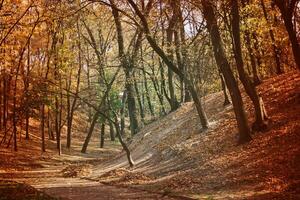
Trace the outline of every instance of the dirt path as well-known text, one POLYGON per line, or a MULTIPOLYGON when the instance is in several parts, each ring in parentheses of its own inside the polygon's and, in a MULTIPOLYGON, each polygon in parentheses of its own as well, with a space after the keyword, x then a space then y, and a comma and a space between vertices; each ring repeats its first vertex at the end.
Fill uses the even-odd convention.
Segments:
MULTIPOLYGON (((45 168, 27 171, 16 171, 8 173, 4 172, 0 173, 0 179, 13 181, 19 183, 24 183, 25 185, 29 185, 51 196, 59 199, 82 200, 97 200, 104 199, 102 200, 119 199, 177 199, 179 198, 175 198, 169 197, 163 194, 150 193, 145 191, 120 187, 105 185, 95 181, 78 178, 66 178, 62 176, 61 170, 64 166, 53 166, 45 168)), ((9 190, 5 189, 0 191, 0 197, 7 196, 6 192, 9 190)), ((0 188, 7 188, 7 182, 0 182, 0 188)), ((15 198, 13 197, 5 197, 6 200, 15 198)), ((15 190, 19 190, 20 186, 15 186, 15 190)), ((10 193, 15 191, 11 190, 10 193)))
POLYGON ((96 200, 102 199, 106 200, 115 199, 150 199, 174 199, 176 198, 171 198, 160 194, 150 193, 144 191, 136 190, 125 188, 121 188, 113 186, 109 186, 101 184, 96 182, 79 180, 70 180, 64 179, 65 183, 60 183, 59 187, 50 187, 47 185, 45 185, 45 188, 39 188, 43 191, 52 196, 75 200, 96 200))

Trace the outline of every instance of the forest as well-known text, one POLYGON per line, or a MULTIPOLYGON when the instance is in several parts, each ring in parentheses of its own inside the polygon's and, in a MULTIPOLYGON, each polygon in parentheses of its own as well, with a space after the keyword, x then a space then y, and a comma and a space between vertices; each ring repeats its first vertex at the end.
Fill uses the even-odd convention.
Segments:
POLYGON ((0 200, 29 199, 90 199, 281 199, 300 199, 300 0, 90 0, 0 0, 0 200))

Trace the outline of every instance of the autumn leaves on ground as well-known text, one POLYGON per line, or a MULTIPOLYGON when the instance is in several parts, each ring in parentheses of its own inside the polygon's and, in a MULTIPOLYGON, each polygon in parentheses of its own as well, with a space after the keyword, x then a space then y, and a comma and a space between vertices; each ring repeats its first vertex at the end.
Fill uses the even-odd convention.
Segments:
MULTIPOLYGON (((110 144, 103 150, 98 149, 97 138, 93 138, 96 142, 91 144, 91 151, 86 155, 81 155, 77 152, 73 154, 63 150, 63 155, 59 157, 51 150, 46 153, 40 154, 39 144, 35 143, 35 139, 25 141, 18 153, 14 153, 9 149, 1 150, 1 194, 8 195, 8 199, 20 197, 38 195, 30 186, 24 186, 20 183, 30 184, 55 197, 64 197, 73 199, 69 188, 76 188, 75 199, 81 199, 84 192, 87 199, 122 198, 163 199, 167 196, 177 199, 299 199, 300 171, 300 137, 299 133, 300 117, 299 90, 300 72, 291 72, 265 81, 259 88, 263 95, 270 120, 268 130, 256 133, 251 142, 245 145, 236 146, 236 125, 231 106, 223 107, 223 97, 221 93, 212 94, 204 99, 213 128, 202 133, 198 125, 196 113, 191 103, 185 104, 177 111, 145 127, 132 141, 130 147, 136 164, 135 168, 129 168, 124 153, 120 151, 120 147, 110 144), (130 194, 126 196, 106 195, 112 192, 130 194), (14 186, 16 183, 3 180, 15 180, 21 186, 14 186), (119 186, 111 188, 107 185, 119 186), (88 198, 89 195, 94 195, 94 197, 88 198), (102 190, 97 187, 98 183, 102 190)), ((248 115, 253 116, 253 111, 247 106, 248 115)), ((38 194, 45 199, 53 199, 44 194, 38 194)), ((47 146, 51 147, 51 142, 47 146)))
POLYGON ((256 200, 287 199, 295 200, 300 199, 300 88, 300 1, 266 0, 138 0, 95 0, 77 1, 63 0, 58 1, 40 0, 1 0, 0 5, 0 200, 40 200, 157 199, 252 199, 256 200))

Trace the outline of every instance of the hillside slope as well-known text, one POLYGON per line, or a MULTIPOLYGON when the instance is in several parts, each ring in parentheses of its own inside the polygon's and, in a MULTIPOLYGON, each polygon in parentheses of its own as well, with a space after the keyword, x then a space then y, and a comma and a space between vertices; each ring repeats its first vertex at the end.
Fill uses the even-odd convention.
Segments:
MULTIPOLYGON (((147 126, 137 135, 133 139, 130 146, 136 166, 129 170, 126 157, 122 154, 111 160, 95 167, 90 178, 110 184, 134 187, 169 194, 179 194, 198 199, 300 199, 300 133, 300 72, 294 71, 264 81, 258 88, 263 97, 270 121, 268 130, 254 134, 251 142, 245 145, 237 146, 237 127, 231 106, 224 108, 222 92, 205 97, 205 107, 210 123, 210 129, 203 132, 199 123, 197 115, 192 103, 185 104, 177 111, 147 126)), ((251 122, 253 122, 253 110, 250 106, 248 98, 243 95, 246 103, 246 109, 251 122)))

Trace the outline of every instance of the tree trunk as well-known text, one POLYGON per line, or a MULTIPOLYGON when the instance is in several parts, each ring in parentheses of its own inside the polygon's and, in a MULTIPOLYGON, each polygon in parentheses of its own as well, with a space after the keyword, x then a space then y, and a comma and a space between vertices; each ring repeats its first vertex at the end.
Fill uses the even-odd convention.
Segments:
MULTIPOLYGON (((280 62, 280 49, 277 47, 274 34, 273 30, 270 27, 269 32, 269 34, 271 39, 273 50, 274 55, 275 59, 276 67, 276 73, 278 74, 282 74, 283 72, 280 62)), ((260 1, 262 8, 265 20, 269 23, 269 19, 265 5, 264 0, 260 0, 260 1)))
POLYGON ((300 68, 300 45, 299 45, 296 33, 294 30, 293 26, 292 19, 288 17, 285 17, 284 20, 285 26, 289 36, 290 41, 292 45, 292 49, 294 57, 295 62, 299 70, 300 68))
POLYGON ((48 136, 50 140, 55 140, 52 128, 51 116, 49 108, 48 107, 47 116, 48 114, 47 118, 47 122, 48 136))
POLYGON ((95 113, 90 126, 87 136, 82 147, 81 153, 86 153, 88 145, 92 136, 94 128, 99 117, 99 114, 96 110, 96 113, 95 113))
POLYGON ((141 120, 144 124, 145 113, 144 112, 144 107, 142 101, 140 92, 138 84, 136 80, 136 76, 134 74, 134 82, 135 92, 139 106, 141 120))
POLYGON ((227 89, 225 81, 223 76, 222 73, 219 73, 220 78, 222 87, 223 95, 224 93, 224 101, 223 105, 226 106, 230 104, 231 104, 229 98, 228 94, 227 93, 227 89))
POLYGON ((105 137, 104 139, 105 135, 105 121, 104 121, 101 126, 100 141, 100 148, 104 148, 104 147, 105 137))
POLYGON ((237 122, 239 133, 239 144, 245 143, 251 140, 250 131, 248 124, 240 91, 239 90, 237 82, 234 77, 233 73, 231 69, 228 61, 225 54, 221 37, 217 24, 217 20, 214 12, 214 8, 212 4, 206 0, 202 0, 203 9, 203 13, 207 24, 207 28, 210 34, 211 42, 213 46, 214 55, 216 60, 217 65, 224 76, 225 81, 230 93, 237 122))
POLYGON ((45 106, 46 105, 42 104, 40 106, 40 121, 41 119, 40 123, 41 139, 42 140, 41 143, 41 148, 42 152, 45 152, 46 151, 45 146, 45 106))
POLYGON ((200 121, 203 129, 208 129, 208 122, 206 114, 204 111, 203 107, 202 106, 201 97, 199 97, 193 85, 189 82, 190 83, 186 83, 189 89, 191 95, 193 99, 194 103, 196 107, 197 112, 200 116, 198 117, 200 117, 200 121))
MULTIPOLYGON (((67 148, 70 148, 71 146, 71 139, 73 121, 75 109, 75 107, 77 103, 78 95, 80 87, 81 75, 82 67, 81 48, 81 39, 80 32, 79 23, 77 20, 78 43, 78 61, 79 61, 78 65, 77 78, 76 89, 73 101, 72 102, 68 115, 69 115, 68 117, 67 136, 67 148)), ((70 84, 71 86, 71 82, 70 80, 70 84)), ((69 104, 70 106, 70 101, 69 104)), ((71 90, 71 87, 70 88, 71 90)))
POLYGON ((255 86, 259 85, 261 82, 261 81, 258 75, 257 67, 254 55, 253 49, 251 45, 251 42, 250 35, 249 31, 246 31, 245 34, 245 40, 247 49, 249 54, 251 67, 252 68, 253 78, 253 82, 255 86))
POLYGON ((60 154, 61 156, 61 135, 59 121, 60 121, 59 112, 59 103, 57 95, 55 98, 55 124, 56 140, 56 144, 59 156, 60 154))
POLYGON ((124 128, 125 130, 125 112, 126 108, 125 107, 127 99, 127 94, 126 89, 123 93, 122 98, 122 106, 120 111, 121 119, 121 123, 120 121, 121 125, 121 133, 124 133, 125 132, 124 128))
MULTIPOLYGON (((144 86, 145 87, 146 97, 147 101, 151 116, 155 116, 153 106, 151 102, 150 94, 149 91, 147 78, 146 73, 144 68, 143 70, 144 86)), ((159 96, 158 98, 160 98, 159 96)))
POLYGON ((200 119, 201 124, 204 129, 208 127, 208 121, 204 111, 202 108, 201 102, 200 98, 198 98, 196 91, 191 81, 186 77, 185 77, 184 73, 177 68, 172 61, 156 42, 154 38, 151 35, 150 29, 147 20, 136 4, 133 0, 127 0, 134 10, 139 17, 143 26, 143 30, 145 33, 146 38, 148 42, 152 48, 161 58, 168 67, 171 70, 179 76, 179 78, 183 78, 183 79, 187 85, 197 108, 197 109, 200 119))
POLYGON ((112 7, 112 13, 114 18, 117 34, 118 45, 119 51, 119 57, 122 64, 124 68, 126 79, 126 85, 125 85, 127 93, 127 99, 129 116, 130 120, 130 124, 131 134, 134 135, 138 132, 138 127, 137 112, 135 98, 134 89, 132 81, 132 77, 133 70, 131 64, 128 60, 127 56, 125 54, 124 39, 122 25, 121 23, 118 9, 116 9, 115 5, 114 0, 110 0, 110 2, 113 6, 112 7))
POLYGON ((7 109, 8 96, 7 94, 8 90, 7 83, 8 85, 7 80, 8 80, 5 72, 3 80, 3 114, 2 112, 3 116, 3 121, 4 135, 5 133, 4 138, 4 143, 5 141, 5 136, 7 132, 7 113, 8 107, 7 109))
POLYGON ((289 39, 291 43, 292 47, 292 49, 296 65, 297 65, 298 69, 300 69, 300 46, 297 38, 297 34, 294 28, 293 21, 293 14, 295 9, 298 4, 298 1, 290 1, 286 2, 281 0, 274 0, 275 5, 279 8, 282 17, 287 31, 288 33, 289 39))
MULTIPOLYGON (((179 105, 175 93, 173 76, 173 72, 169 67, 168 69, 168 85, 170 97, 170 101, 171 111, 174 111, 178 109, 179 105)), ((173 37, 174 31, 174 27, 177 19, 175 15, 174 14, 171 20, 170 20, 168 29, 167 30, 167 39, 168 55, 169 59, 173 62, 174 59, 172 47, 173 37)))
POLYGON ((234 41, 234 48, 235 60, 236 60, 239 77, 244 87, 246 92, 252 101, 253 105, 254 105, 255 113, 256 120, 252 128, 255 130, 264 130, 267 126, 266 122, 267 118, 267 114, 264 112, 265 110, 263 106, 263 102, 261 97, 258 94, 255 87, 251 82, 249 77, 247 75, 244 70, 244 65, 242 55, 240 36, 240 17, 239 13, 238 0, 232 0, 232 29, 234 41))
POLYGON ((115 133, 113 124, 110 120, 109 122, 110 131, 110 135, 111 141, 115 141, 115 133))
POLYGON ((115 117, 115 121, 116 133, 119 140, 122 146, 126 153, 127 157, 130 167, 133 167, 134 165, 133 159, 132 158, 131 153, 127 145, 124 141, 122 137, 122 135, 123 135, 125 134, 120 132, 121 130, 119 126, 119 121, 118 123, 117 117, 115 117))
POLYGON ((138 132, 138 125, 137 114, 135 98, 133 84, 129 83, 129 81, 128 79, 126 84, 127 98, 127 103, 129 116, 130 122, 130 126, 131 134, 134 135, 138 132))

